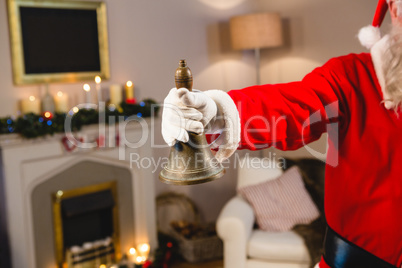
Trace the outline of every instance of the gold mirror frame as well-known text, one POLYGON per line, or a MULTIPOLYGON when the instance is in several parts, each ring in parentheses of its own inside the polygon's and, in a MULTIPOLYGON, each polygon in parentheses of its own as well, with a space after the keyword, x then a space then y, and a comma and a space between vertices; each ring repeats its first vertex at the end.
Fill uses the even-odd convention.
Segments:
POLYGON ((107 27, 106 10, 106 6, 104 2, 91 2, 44 0, 8 0, 8 11, 11 51, 12 58, 13 78, 15 84, 18 85, 57 82, 75 82, 87 80, 93 80, 95 76, 99 75, 103 79, 110 79, 109 54, 107 27), (20 7, 50 8, 63 9, 92 10, 96 10, 97 19, 98 37, 100 64, 100 71, 50 73, 28 74, 25 71, 24 55, 20 11, 20 7))

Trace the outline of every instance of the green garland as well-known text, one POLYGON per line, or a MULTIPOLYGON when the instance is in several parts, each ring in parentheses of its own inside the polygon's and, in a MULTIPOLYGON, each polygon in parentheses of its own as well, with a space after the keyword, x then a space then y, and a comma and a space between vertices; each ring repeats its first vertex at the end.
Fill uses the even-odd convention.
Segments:
MULTIPOLYGON (((40 115, 31 113, 19 117, 15 119, 11 117, 0 118, 0 134, 4 134, 17 133, 26 138, 34 138, 64 132, 64 123, 67 115, 63 113, 56 113, 47 119, 44 115, 40 115)), ((130 116, 144 117, 144 118, 158 115, 159 107, 155 101, 151 99, 147 99, 139 103, 133 104, 121 103, 121 110, 113 109, 106 109, 105 114, 105 120, 107 125, 112 117, 114 122, 119 122, 119 117, 124 116, 125 119, 130 116)), ((99 111, 92 109, 81 109, 72 116, 72 131, 76 131, 81 130, 82 126, 99 123, 99 111)))

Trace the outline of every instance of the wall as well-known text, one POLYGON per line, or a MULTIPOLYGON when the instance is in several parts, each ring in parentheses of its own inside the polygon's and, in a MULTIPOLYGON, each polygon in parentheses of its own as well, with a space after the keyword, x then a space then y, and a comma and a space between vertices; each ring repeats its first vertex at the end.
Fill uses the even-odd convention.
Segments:
MULTIPOLYGON (((321 65, 331 57, 347 53, 364 51, 355 37, 359 28, 370 23, 376 6, 376 0, 340 0, 336 1, 324 0, 285 0, 277 1, 254 0, 107 0, 111 79, 101 84, 106 89, 111 83, 123 83, 129 79, 135 83, 137 99, 151 97, 161 102, 170 88, 174 86, 173 75, 179 59, 186 58, 194 76, 194 87, 203 90, 214 88, 225 90, 244 87, 253 84, 255 80, 254 60, 252 51, 238 52, 229 51, 228 43, 228 32, 227 22, 231 16, 253 12, 276 11, 281 13, 285 25, 286 43, 284 47, 262 50, 261 69, 262 83, 286 82, 300 79, 313 68, 321 65)), ((0 103, 0 116, 13 115, 17 113, 19 100, 33 94, 39 96, 41 86, 14 86, 12 82, 10 51, 6 10, 6 0, 0 0, 0 103)), ((225 202, 235 193, 235 169, 229 169, 226 176, 215 182, 197 186, 172 187, 157 183, 157 192, 172 190, 183 192, 191 196, 200 207, 206 220, 214 220, 225 202)), ((71 97, 71 104, 77 104, 83 100, 82 84, 51 84, 50 89, 53 94, 59 90, 66 91, 71 97)), ((167 156, 168 148, 157 149, 156 154, 162 157, 167 156)), ((160 134, 160 129, 156 128, 156 143, 163 144, 160 134)))

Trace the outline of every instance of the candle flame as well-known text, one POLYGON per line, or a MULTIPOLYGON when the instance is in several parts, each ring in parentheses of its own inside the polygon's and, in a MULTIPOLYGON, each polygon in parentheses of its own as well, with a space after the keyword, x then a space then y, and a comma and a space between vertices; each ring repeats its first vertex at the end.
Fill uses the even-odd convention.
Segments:
POLYGON ((89 84, 84 84, 83 89, 87 92, 91 91, 90 90, 90 88, 89 84))
POLYGON ((127 87, 131 87, 133 85, 132 81, 127 81, 126 84, 127 87))
POLYGON ((35 97, 34 96, 30 96, 29 99, 31 101, 35 101, 35 97))
POLYGON ((146 257, 142 256, 137 256, 136 259, 136 264, 142 264, 146 261, 146 257))
POLYGON ((144 244, 140 244, 139 247, 139 251, 143 253, 145 253, 149 251, 150 247, 147 243, 142 243, 144 244))
POLYGON ((102 83, 101 82, 101 77, 100 76, 96 76, 95 79, 96 84, 102 83))
POLYGON ((57 94, 58 97, 62 97, 63 95, 64 94, 60 91, 58 91, 57 94))
POLYGON ((136 254, 136 252, 135 248, 130 248, 129 251, 130 254, 132 255, 136 254))

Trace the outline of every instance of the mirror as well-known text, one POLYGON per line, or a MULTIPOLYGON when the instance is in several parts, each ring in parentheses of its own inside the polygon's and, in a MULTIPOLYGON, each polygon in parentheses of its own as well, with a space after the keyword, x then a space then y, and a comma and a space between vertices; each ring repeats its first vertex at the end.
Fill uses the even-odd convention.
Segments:
POLYGON ((86 80, 93 80, 97 74, 103 79, 108 79, 110 74, 106 15, 106 7, 104 2, 89 2, 46 0, 41 1, 33 0, 8 0, 8 11, 13 71, 13 80, 16 85, 32 84, 56 82, 76 82, 86 80))

